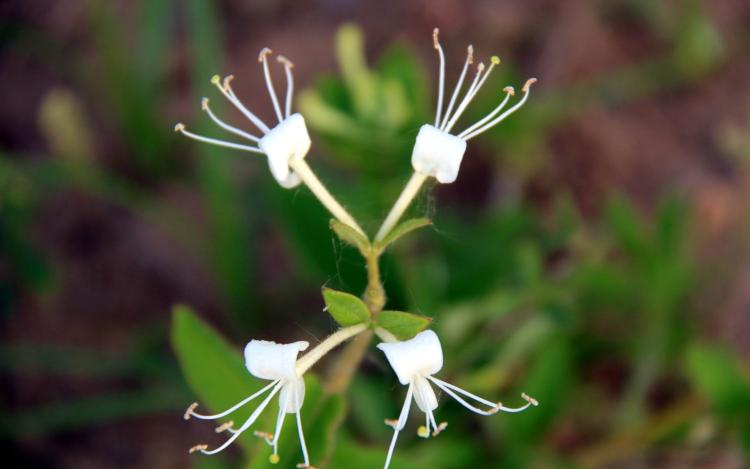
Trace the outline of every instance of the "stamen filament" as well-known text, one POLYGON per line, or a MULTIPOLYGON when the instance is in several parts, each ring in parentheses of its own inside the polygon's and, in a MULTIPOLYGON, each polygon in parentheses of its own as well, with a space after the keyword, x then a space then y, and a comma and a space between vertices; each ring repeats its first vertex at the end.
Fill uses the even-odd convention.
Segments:
POLYGON ((279 413, 277 417, 277 422, 274 435, 271 444, 273 447, 273 454, 278 454, 278 443, 285 418, 286 414, 286 409, 288 405, 291 392, 288 392, 284 401, 283 405, 280 404, 279 413))
POLYGON ((473 46, 469 45, 467 49, 467 56, 461 73, 458 80, 445 114, 444 121, 440 123, 440 127, 445 126, 455 103, 459 94, 464 80, 468 70, 469 65, 473 63, 473 46))
POLYGON ((258 61, 262 63, 265 77, 266 84, 273 103, 274 108, 278 118, 279 124, 284 120, 278 100, 273 85, 268 64, 267 56, 272 53, 272 50, 268 48, 263 48, 259 54, 258 61))
POLYGON ((305 441, 301 419, 301 404, 298 399, 299 399, 299 395, 295 392, 295 407, 299 408, 296 414, 296 419, 299 438, 304 460, 304 467, 310 467, 309 456, 305 441))
POLYGON ((525 104, 530 94, 531 85, 535 83, 537 79, 534 78, 527 80, 522 89, 524 94, 521 100, 508 110, 482 127, 470 133, 463 138, 467 141, 477 136, 498 124, 500 122, 512 114, 525 104))
POLYGON ((267 406, 271 400, 278 392, 281 388, 281 384, 277 384, 273 390, 255 410, 237 431, 220 446, 213 450, 199 449, 203 454, 212 455, 220 452, 232 443, 246 430, 254 423, 262 412, 267 406))
POLYGON ((294 82, 292 70, 294 68, 294 64, 284 56, 278 56, 276 60, 284 64, 287 83, 287 90, 285 106, 285 118, 288 118, 291 114, 291 109, 293 94, 294 86, 294 82))
POLYGON ((230 132, 247 139, 258 143, 260 139, 240 129, 230 125, 226 123, 217 117, 212 111, 209 106, 209 99, 204 97, 201 101, 201 106, 204 111, 206 111, 210 118, 218 125, 222 128, 230 132))
POLYGON ((399 432, 404 426, 410 410, 413 393, 412 385, 409 385, 404 404, 397 423, 394 429, 394 433, 389 448, 386 461, 383 469, 388 469, 392 457, 399 432))
POLYGON ((246 107, 241 102, 236 96, 231 88, 230 83, 234 77, 231 75, 225 77, 223 84, 222 84, 218 75, 214 75, 211 80, 211 81, 232 104, 256 126, 260 130, 265 134, 270 132, 270 128, 259 118, 246 107))
POLYGON ((262 154, 264 153, 258 148, 240 144, 220 140, 206 137, 187 131, 184 124, 178 123, 175 127, 175 131, 195 140, 219 146, 262 154))
POLYGON ((466 108, 470 103, 474 96, 475 92, 478 88, 479 81, 482 76, 485 66, 483 63, 479 63, 477 67, 477 72, 473 81, 465 96, 459 105, 459 106, 446 125, 443 126, 441 130, 449 133, 453 126, 463 113, 466 108))
POLYGON ((437 50, 439 57, 439 86, 437 107, 435 123, 435 127, 438 127, 441 119, 441 114, 443 102, 445 75, 445 58, 443 50, 439 42, 439 29, 435 28, 433 31, 433 47, 437 50))
POLYGON ((491 119, 505 107, 511 96, 515 96, 515 91, 512 87, 508 86, 503 90, 506 94, 505 98, 501 102, 495 109, 483 118, 459 134, 458 137, 463 139, 464 137, 483 125, 491 119))
POLYGON ((435 384, 442 390, 452 397, 458 402, 466 408, 471 411, 481 415, 488 416, 497 413, 496 404, 489 403, 493 410, 485 411, 480 409, 472 405, 455 393, 450 389, 439 382, 435 381, 435 384))
POLYGON ((279 381, 277 380, 270 383, 270 384, 221 413, 210 415, 194 413, 194 409, 197 407, 197 403, 195 403, 189 407, 185 414, 185 419, 187 420, 191 417, 195 417, 199 419, 208 420, 215 420, 226 416, 232 413, 258 397, 270 389, 270 388, 279 383, 279 381))

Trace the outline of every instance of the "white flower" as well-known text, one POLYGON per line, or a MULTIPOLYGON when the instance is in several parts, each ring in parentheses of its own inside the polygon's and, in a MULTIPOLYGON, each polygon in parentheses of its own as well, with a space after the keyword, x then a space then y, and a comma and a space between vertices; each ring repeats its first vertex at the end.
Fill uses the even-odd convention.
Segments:
POLYGON ((454 111, 456 103, 469 67, 473 62, 473 46, 468 46, 466 60, 451 98, 443 116, 443 103, 445 83, 445 57, 438 39, 438 28, 434 28, 433 37, 434 47, 438 52, 440 63, 438 101, 434 125, 426 124, 421 127, 413 149, 412 164, 416 172, 435 177, 440 183, 450 183, 456 180, 468 140, 484 132, 502 121, 522 106, 528 98, 531 86, 536 82, 535 78, 528 79, 522 89, 524 94, 520 101, 506 111, 500 114, 509 100, 516 93, 512 87, 504 88, 505 97, 497 107, 486 116, 459 133, 451 134, 452 129, 465 110, 484 84, 493 69, 500 61, 497 56, 493 56, 486 71, 483 63, 478 64, 476 74, 465 95, 454 111))
POLYGON ((241 103, 230 86, 234 77, 230 75, 221 80, 217 74, 210 80, 232 104, 263 134, 261 138, 228 124, 218 118, 210 109, 208 98, 202 98, 202 108, 216 124, 225 130, 249 141, 255 145, 240 144, 198 135, 187 130, 184 124, 178 123, 174 130, 194 139, 204 142, 230 148, 267 155, 270 172, 283 188, 292 188, 300 184, 301 178, 289 168, 290 161, 305 158, 311 146, 311 141, 303 117, 298 113, 291 114, 291 106, 294 86, 292 70, 293 63, 281 55, 276 58, 284 66, 287 83, 287 90, 284 110, 282 110, 274 88, 268 65, 268 55, 273 52, 265 47, 259 54, 259 60, 262 64, 266 83, 278 121, 277 125, 271 128, 241 103))
POLYGON ((273 453, 270 458, 271 463, 278 463, 278 439, 287 413, 296 414, 297 427, 304 460, 298 467, 311 467, 303 433, 300 411, 304 400, 305 392, 304 380, 296 370, 298 352, 306 350, 309 345, 305 340, 287 344, 280 344, 268 341, 251 340, 244 349, 246 367, 253 376, 271 381, 267 386, 228 409, 218 414, 208 415, 196 413, 197 403, 192 404, 187 410, 184 416, 186 420, 192 417, 209 420, 221 419, 231 414, 253 400, 268 392, 267 396, 242 425, 236 430, 232 428, 232 421, 217 427, 216 432, 228 431, 232 435, 222 445, 212 450, 208 450, 207 445, 195 445, 189 452, 199 451, 210 456, 222 451, 253 425, 275 395, 279 393, 279 410, 274 434, 255 432, 257 436, 263 437, 273 448, 273 453))
POLYGON ((538 405, 537 401, 522 393, 522 397, 528 402, 524 406, 517 408, 506 407, 499 403, 494 403, 470 393, 456 386, 432 376, 440 371, 443 365, 443 356, 440 342, 434 331, 428 330, 420 333, 410 340, 392 343, 380 343, 377 347, 383 351, 402 385, 408 385, 407 395, 398 420, 389 420, 385 421, 395 429, 386 460, 385 469, 389 466, 399 432, 404 428, 410 410, 412 397, 421 411, 425 413, 426 423, 418 428, 419 437, 437 436, 448 425, 444 422, 437 424, 433 412, 437 407, 437 398, 430 382, 470 410, 481 415, 491 415, 499 411, 510 412, 520 412, 532 405, 538 405), (461 395, 489 407, 489 410, 482 410, 469 403, 461 395))

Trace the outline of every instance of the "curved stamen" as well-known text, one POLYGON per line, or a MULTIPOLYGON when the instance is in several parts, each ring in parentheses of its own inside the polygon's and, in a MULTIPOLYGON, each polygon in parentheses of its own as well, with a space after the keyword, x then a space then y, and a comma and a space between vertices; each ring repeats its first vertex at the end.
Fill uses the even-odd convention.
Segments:
POLYGON ((475 92, 478 88, 480 80, 485 69, 484 63, 479 63, 477 67, 477 72, 471 85, 466 94, 453 115, 452 115, 447 123, 441 130, 449 133, 453 126, 463 113, 466 108, 470 103, 474 96, 475 92))
POLYGON ((492 415, 497 413, 498 409, 496 408, 496 404, 490 402, 488 404, 492 409, 488 411, 482 410, 472 405, 465 400, 446 386, 444 382, 436 380, 435 383, 438 387, 452 397, 458 402, 466 408, 478 414, 486 416, 492 415))
POLYGON ((276 60, 284 65, 287 83, 287 90, 285 106, 285 117, 288 118, 291 113, 292 98, 293 98, 294 83, 292 69, 294 68, 294 64, 284 56, 278 56, 276 60))
POLYGON ((236 96, 231 87, 230 84, 234 77, 230 75, 224 78, 223 85, 220 78, 218 75, 214 75, 211 80, 211 83, 215 85, 227 99, 261 131, 265 134, 270 132, 270 128, 259 118, 246 107, 241 102, 236 96))
POLYGON ((281 388, 281 384, 277 384, 273 390, 261 403, 237 431, 220 446, 213 450, 207 450, 205 447, 196 449, 206 455, 212 455, 220 452, 230 445, 233 442, 246 430, 254 423, 262 412, 267 406, 271 400, 278 392, 281 388))
POLYGON ((437 107, 435 123, 434 126, 439 128, 443 103, 445 75, 445 58, 443 50, 439 42, 439 29, 435 28, 433 31, 433 47, 437 50, 439 57, 439 86, 437 107))
POLYGON ((218 419, 226 416, 237 410, 264 393, 279 382, 278 380, 270 383, 270 384, 226 410, 220 413, 212 415, 197 414, 194 411, 198 404, 194 402, 187 410, 184 415, 185 421, 194 416, 199 419, 210 420, 218 419))
POLYGON ((179 123, 175 125, 175 132, 179 132, 188 137, 198 141, 224 147, 246 151, 262 154, 264 153, 258 148, 240 144, 220 140, 206 137, 187 131, 183 123, 179 123))
POLYGON ((532 406, 538 405, 538 402, 524 393, 522 394, 522 398, 528 402, 522 407, 513 408, 504 406, 500 403, 494 403, 473 394, 457 386, 433 377, 429 377, 434 383, 456 400, 470 410, 483 415, 491 415, 500 411, 511 413, 515 413, 523 411, 532 406), (492 408, 489 412, 478 409, 470 404, 453 392, 454 391, 464 395, 492 408))
POLYGON ((242 137, 255 142, 259 142, 259 138, 256 137, 240 129, 230 125, 224 122, 215 115, 212 111, 209 106, 209 99, 204 97, 201 101, 201 105, 202 109, 206 112, 213 121, 222 128, 230 132, 242 137))
POLYGON ((530 94, 531 86, 536 82, 536 78, 530 78, 524 85, 522 89, 524 94, 521 100, 508 110, 493 120, 476 130, 463 137, 466 141, 477 136, 496 125, 509 116, 525 104, 530 94))
POLYGON ((442 123, 440 123, 440 127, 445 126, 452 110, 461 88, 467 72, 469 65, 473 63, 473 46, 469 45, 467 49, 467 56, 461 73, 458 80, 450 101, 447 109, 442 123))
POLYGON ((411 405, 413 390, 411 385, 409 385, 404 404, 398 419, 394 427, 394 434, 391 441, 387 455, 387 458, 383 469, 388 469, 393 453, 399 432, 404 427, 411 405))
POLYGON ((276 94, 273 85, 268 64, 267 56, 272 53, 272 50, 268 48, 263 48, 259 54, 258 61, 262 63, 263 67, 266 84, 273 103, 274 108, 280 124, 284 120, 276 94))
POLYGON ((483 118, 459 134, 458 135, 459 138, 464 138, 464 137, 480 127, 491 119, 495 116, 505 107, 511 96, 515 96, 515 91, 513 87, 507 86, 503 90, 506 94, 505 98, 501 102, 496 108, 483 118))
POLYGON ((295 392, 295 406, 298 410, 296 413, 296 418, 299 440, 300 438, 300 443, 303 454, 304 464, 302 467, 310 468, 309 456, 305 441, 301 419, 301 404, 299 401, 299 394, 295 392))

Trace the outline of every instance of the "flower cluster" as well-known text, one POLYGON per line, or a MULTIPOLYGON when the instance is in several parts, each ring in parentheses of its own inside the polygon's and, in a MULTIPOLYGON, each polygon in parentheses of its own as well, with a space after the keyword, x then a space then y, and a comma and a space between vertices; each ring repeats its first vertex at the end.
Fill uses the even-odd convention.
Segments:
MULTIPOLYGON (((269 461, 279 463, 278 440, 287 414, 295 415, 303 461, 296 467, 311 468, 301 417, 305 394, 304 373, 333 348, 352 337, 370 329, 384 341, 376 346, 383 352, 401 384, 407 386, 406 397, 398 419, 385 421, 394 431, 384 466, 389 467, 399 433, 405 428, 413 399, 418 409, 425 414, 425 423, 416 431, 421 438, 436 436, 448 426, 445 422, 437 423, 435 412, 438 406, 437 388, 474 413, 486 416, 501 412, 520 412, 538 403, 523 393, 525 404, 519 407, 507 407, 480 397, 436 377, 443 365, 442 345, 434 331, 421 328, 402 340, 374 322, 383 305, 370 307, 361 323, 347 324, 301 357, 299 353, 307 350, 309 343, 302 341, 286 344, 257 340, 250 341, 244 351, 246 367, 250 374, 269 383, 260 390, 219 414, 196 413, 197 402, 185 411, 185 418, 225 421, 215 431, 230 434, 224 443, 213 449, 204 444, 194 446, 190 451, 211 455, 221 452, 251 428, 277 395, 279 407, 274 432, 253 431, 273 448, 269 461), (225 419, 261 396, 262 400, 238 428, 225 419)), ((281 55, 277 57, 285 72, 287 86, 283 109, 274 88, 269 63, 270 49, 265 48, 258 54, 277 121, 273 127, 268 125, 241 102, 231 87, 232 75, 222 79, 216 75, 211 80, 223 96, 252 123, 256 131, 251 133, 222 121, 212 110, 208 98, 202 99, 202 108, 213 122, 226 131, 242 139, 245 143, 232 142, 195 134, 180 122, 174 129, 190 138, 207 143, 265 156, 272 175, 283 188, 293 188, 304 183, 336 219, 355 232, 354 243, 370 243, 366 235, 354 219, 328 191, 305 161, 311 145, 304 117, 291 111, 294 87, 293 64, 281 55)), ((376 243, 390 233, 428 177, 432 177, 441 183, 450 183, 456 180, 465 151, 467 141, 493 127, 525 104, 535 79, 529 79, 522 88, 523 95, 517 103, 503 112, 515 92, 512 87, 503 88, 504 98, 492 112, 460 132, 452 133, 454 127, 500 61, 496 56, 491 58, 489 67, 479 62, 472 83, 459 101, 466 75, 474 62, 473 48, 469 46, 463 67, 449 102, 444 107, 445 57, 435 28, 432 42, 439 56, 438 101, 434 123, 422 125, 416 138, 411 159, 414 173, 384 221, 375 238, 376 243)), ((372 263, 368 257, 368 269, 377 267, 377 253, 372 263)), ((365 248, 361 252, 372 254, 380 251, 365 248)))

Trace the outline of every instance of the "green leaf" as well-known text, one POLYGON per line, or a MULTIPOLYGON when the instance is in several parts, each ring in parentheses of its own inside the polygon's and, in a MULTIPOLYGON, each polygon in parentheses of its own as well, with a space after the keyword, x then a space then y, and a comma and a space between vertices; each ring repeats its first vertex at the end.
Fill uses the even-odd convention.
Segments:
POLYGON ((355 230, 349 225, 341 222, 335 219, 330 219, 330 227, 342 241, 353 246, 358 248, 362 255, 365 257, 370 249, 370 243, 367 238, 355 230))
POLYGON ((391 333, 399 340, 407 340, 412 338, 418 333, 426 329, 432 323, 432 319, 428 317, 411 313, 396 311, 386 311, 378 313, 377 325, 391 333))
POLYGON ((709 399, 721 414, 731 419, 737 418, 740 414, 750 415, 750 383, 750 378, 744 373, 741 360, 724 348, 702 344, 693 344, 688 349, 686 356, 686 366, 688 374, 700 392, 709 399))
POLYGON ((347 327, 366 322, 370 320, 371 314, 364 302, 360 298, 348 293, 326 288, 323 288, 322 292, 328 313, 343 327, 347 327))
POLYGON ((415 218, 406 221, 397 226, 389 232, 387 236, 376 244, 376 248, 382 251, 394 242, 409 233, 423 227, 432 225, 431 219, 423 218, 415 218))
MULTIPOLYGON (((198 397, 201 406, 205 406, 213 412, 221 411, 235 404, 258 390, 267 383, 252 378, 245 368, 241 355, 236 348, 230 345, 209 326, 201 320, 187 306, 176 306, 173 311, 173 321, 171 333, 172 344, 188 384, 198 397)), ((248 436, 243 435, 240 439, 245 447, 251 447, 258 441, 251 436, 253 432, 247 432, 248 436)), ((234 416, 235 421, 244 421, 247 412, 241 410, 227 416, 225 421, 231 420, 234 416)))

